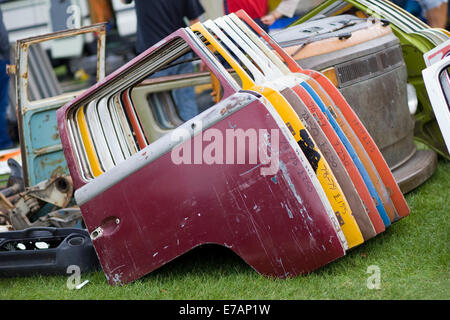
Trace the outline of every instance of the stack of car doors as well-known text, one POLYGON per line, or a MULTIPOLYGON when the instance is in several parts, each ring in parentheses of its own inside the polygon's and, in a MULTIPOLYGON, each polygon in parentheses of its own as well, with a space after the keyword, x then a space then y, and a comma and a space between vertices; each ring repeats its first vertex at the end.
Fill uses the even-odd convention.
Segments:
MULTIPOLYGON (((431 28, 427 25, 390 1, 360 0, 326 0, 297 21, 294 25, 314 20, 320 16, 333 16, 348 11, 367 16, 371 18, 380 19, 391 24, 392 31, 399 39, 407 69, 407 82, 414 87, 418 102, 414 103, 414 91, 411 95, 412 111, 415 117, 414 135, 415 139, 425 144, 444 158, 450 159, 449 154, 434 114, 431 102, 422 77, 422 72, 426 67, 423 57, 424 54, 448 40, 450 35, 446 29, 431 28)), ((419 167, 426 167, 428 163, 421 163, 419 167)), ((419 179, 419 184, 424 179, 419 179)))
POLYGON ((345 255, 346 251, 358 246, 382 232, 394 222, 409 214, 409 208, 380 151, 352 109, 333 84, 323 75, 315 71, 302 69, 242 11, 235 14, 176 31, 57 111, 58 124, 66 158, 76 191, 75 196, 108 281, 112 285, 128 283, 158 268, 199 245, 213 243, 230 248, 262 275, 284 278, 308 273, 345 255), (171 89, 213 83, 215 101, 209 108, 184 123, 178 115, 171 89), (191 63, 192 53, 208 71, 156 78, 157 72, 181 63, 191 63))
POLYGON ((407 193, 428 179, 435 170, 437 164, 436 153, 430 150, 417 150, 414 140, 414 120, 408 107, 407 72, 398 38, 393 34, 388 22, 359 18, 353 15, 345 14, 306 22, 283 30, 273 35, 274 39, 301 65, 314 70, 320 70, 331 79, 353 108, 376 142, 394 175, 403 193, 407 193))

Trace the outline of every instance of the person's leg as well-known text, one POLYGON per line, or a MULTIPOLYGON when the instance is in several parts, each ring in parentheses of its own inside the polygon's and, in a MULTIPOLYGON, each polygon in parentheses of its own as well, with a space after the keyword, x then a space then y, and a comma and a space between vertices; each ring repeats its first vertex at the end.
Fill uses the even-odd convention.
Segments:
MULTIPOLYGON (((172 90, 172 96, 176 106, 178 114, 183 121, 186 121, 194 117, 198 114, 198 109, 197 102, 195 98, 195 91, 194 87, 188 87, 186 88, 176 89, 172 90)), ((194 66, 191 61, 187 63, 183 63, 157 72, 150 76, 150 78, 157 78, 166 76, 175 75, 186 73, 190 73, 194 72, 194 66)), ((176 63, 184 60, 188 60, 192 59, 192 53, 188 53, 173 62, 176 63)))
POLYGON ((407 11, 418 18, 424 21, 425 21, 425 16, 423 16, 423 5, 419 2, 416 0, 407 0, 404 7, 406 11, 407 11))
POLYGON ((448 3, 444 2, 439 6, 429 9, 426 14, 426 18, 429 25, 434 28, 445 28, 447 24, 447 19, 448 3))
MULTIPOLYGON (((186 121, 192 118, 198 114, 198 108, 196 100, 195 91, 194 87, 189 87, 185 88, 177 89, 172 90, 172 96, 177 109, 178 114, 183 121, 186 121)), ((190 73, 194 72, 194 67, 191 61, 187 63, 183 63, 157 72, 153 74, 150 78, 155 78, 172 75, 177 75, 186 73, 190 73)), ((172 63, 177 63, 184 60, 188 60, 192 59, 192 52, 177 59, 172 63)))
POLYGON ((7 132, 7 127, 6 112, 9 102, 9 77, 6 73, 6 66, 9 62, 5 60, 0 60, 0 150, 9 148, 13 147, 13 143, 10 138, 7 132))
MULTIPOLYGON (((172 91, 172 95, 178 112, 182 120, 186 121, 192 118, 198 114, 198 106, 196 100, 195 90, 194 87, 185 87, 187 88, 176 89, 172 91)), ((171 72, 174 74, 181 74, 190 73, 194 72, 194 67, 192 62, 191 62, 178 65, 172 68, 171 72)), ((190 53, 183 56, 176 61, 192 59, 192 54, 190 53)))
POLYGON ((447 17, 448 7, 448 0, 419 0, 420 3, 423 9, 423 14, 426 19, 429 26, 433 28, 445 28, 447 23, 448 15, 447 17))
MULTIPOLYGON (((172 95, 178 114, 183 121, 186 121, 194 117, 198 114, 198 109, 197 102, 195 98, 195 91, 194 87, 189 87, 185 88, 177 89, 172 90, 172 95)), ((150 78, 156 78, 186 73, 190 73, 194 72, 194 67, 191 61, 187 63, 183 63, 154 73, 150 78)), ((188 60, 192 58, 192 54, 186 54, 173 62, 176 63, 184 60, 188 60)))
MULTIPOLYGON (((171 75, 172 75, 171 70, 173 68, 169 68, 157 72, 150 76, 149 78, 156 78, 165 77, 171 75)), ((158 108, 158 110, 154 110, 154 113, 156 117, 158 122, 161 124, 162 124, 164 120, 162 117, 164 116, 160 113, 163 112, 163 111, 158 108)))

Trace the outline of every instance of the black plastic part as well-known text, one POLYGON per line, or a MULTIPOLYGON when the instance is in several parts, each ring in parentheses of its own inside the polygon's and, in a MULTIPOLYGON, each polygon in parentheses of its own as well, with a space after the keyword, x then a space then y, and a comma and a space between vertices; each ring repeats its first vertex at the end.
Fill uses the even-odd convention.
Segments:
POLYGON ((338 37, 339 40, 349 39, 352 35, 352 33, 341 33, 343 34, 339 34, 338 37))
POLYGON ((86 230, 71 228, 61 228, 37 227, 19 231, 13 231, 0 233, 0 277, 25 276, 36 275, 40 274, 47 275, 68 275, 67 270, 69 266, 74 265, 78 266, 81 272, 93 271, 99 269, 99 262, 96 253, 89 235, 86 230))
POLYGON ((381 23, 382 21, 382 26, 385 27, 389 25, 390 25, 390 21, 386 19, 380 19, 381 23))

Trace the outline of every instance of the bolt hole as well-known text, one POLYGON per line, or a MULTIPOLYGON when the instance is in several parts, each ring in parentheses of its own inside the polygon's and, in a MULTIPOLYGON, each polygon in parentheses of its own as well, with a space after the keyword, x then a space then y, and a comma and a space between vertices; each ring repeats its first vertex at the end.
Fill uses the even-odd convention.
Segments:
POLYGON ((67 181, 63 178, 56 180, 56 185, 58 190, 64 193, 68 191, 69 187, 67 181))
POLYGON ((84 240, 82 237, 76 237, 69 239, 69 241, 68 241, 70 245, 74 246, 78 246, 83 244, 84 240))

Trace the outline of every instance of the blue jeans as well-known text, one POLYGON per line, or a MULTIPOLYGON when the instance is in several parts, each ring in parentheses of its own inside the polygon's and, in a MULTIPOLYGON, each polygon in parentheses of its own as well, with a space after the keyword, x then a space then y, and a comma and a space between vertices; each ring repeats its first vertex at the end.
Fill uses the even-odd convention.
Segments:
POLYGON ((427 22, 425 17, 428 10, 438 7, 444 3, 448 2, 448 0, 393 0, 393 2, 401 7, 413 15, 425 22, 427 22))
MULTIPOLYGON (((198 109, 194 87, 186 87, 172 90, 172 96, 174 100, 178 113, 182 120, 186 121, 192 118, 198 114, 198 109)), ((150 77, 152 78, 162 77, 164 76, 175 75, 194 72, 194 65, 190 62, 188 63, 183 63, 161 71, 157 72, 150 77)), ((187 60, 192 58, 192 53, 184 55, 176 60, 175 63, 180 61, 187 60)))
POLYGON ((6 112, 9 102, 9 77, 6 72, 6 66, 10 62, 7 60, 0 60, 0 150, 9 148, 13 147, 13 143, 10 138, 7 132, 6 112))

